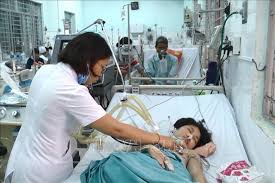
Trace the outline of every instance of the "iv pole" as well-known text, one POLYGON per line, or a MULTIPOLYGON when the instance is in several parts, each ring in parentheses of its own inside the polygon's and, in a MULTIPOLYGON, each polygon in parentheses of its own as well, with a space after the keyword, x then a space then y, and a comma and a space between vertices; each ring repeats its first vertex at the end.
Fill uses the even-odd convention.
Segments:
MULTIPOLYGON (((130 59, 131 61, 131 56, 130 41, 130 5, 132 4, 130 4, 123 5, 123 9, 125 6, 127 6, 127 18, 128 34, 128 43, 127 43, 129 48, 128 51, 128 62, 129 60, 128 67, 128 75, 130 78, 131 70, 131 64, 130 59)), ((130 83, 130 80, 129 81, 130 83)))

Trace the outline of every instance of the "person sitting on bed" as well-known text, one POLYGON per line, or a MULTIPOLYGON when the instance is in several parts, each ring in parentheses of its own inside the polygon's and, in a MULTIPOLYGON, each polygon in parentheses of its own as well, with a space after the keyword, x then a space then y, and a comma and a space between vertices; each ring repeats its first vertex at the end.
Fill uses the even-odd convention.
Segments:
MULTIPOLYGON (((150 75, 150 77, 176 77, 177 73, 178 63, 177 59, 174 55, 167 53, 168 45, 168 40, 165 36, 162 36, 158 37, 155 44, 156 52, 150 59, 149 57, 148 63, 146 69, 146 73, 150 75)), ((163 81, 158 80, 154 82, 159 85, 176 84, 176 81, 166 80, 168 81, 163 81)))
POLYGON ((102 160, 92 161, 86 170, 80 175, 81 183, 90 183, 95 182, 100 183, 106 182, 110 183, 114 182, 125 183, 145 182, 156 183, 166 182, 173 183, 190 183, 194 181, 202 183, 206 183, 199 155, 208 156, 212 154, 215 150, 215 146, 211 141, 211 135, 201 122, 197 122, 191 118, 182 118, 177 120, 174 126, 176 130, 174 134, 176 139, 180 139, 185 142, 185 148, 174 151, 169 150, 161 147, 157 147, 152 145, 148 145, 141 148, 141 151, 127 152, 114 152, 106 158, 102 160))

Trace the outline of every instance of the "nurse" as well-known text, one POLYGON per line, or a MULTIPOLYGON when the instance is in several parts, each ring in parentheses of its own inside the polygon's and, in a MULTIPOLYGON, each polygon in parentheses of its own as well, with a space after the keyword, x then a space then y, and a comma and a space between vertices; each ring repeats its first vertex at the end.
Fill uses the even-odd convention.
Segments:
POLYGON ((98 80, 105 70, 111 55, 111 51, 107 43, 99 34, 88 32, 75 37, 61 52, 58 59, 59 64, 53 65, 45 65, 38 71, 32 81, 29 93, 25 114, 25 118, 12 150, 8 164, 5 177, 5 183, 11 182, 16 183, 20 182, 37 183, 47 182, 48 183, 60 183, 70 176, 73 170, 73 164, 70 139, 71 135, 80 125, 85 126, 90 125, 90 127, 116 138, 138 142, 142 144, 159 144, 166 148, 174 149, 176 145, 175 141, 169 137, 158 135, 160 134, 150 133, 118 121, 106 112, 91 96, 87 87, 98 80))

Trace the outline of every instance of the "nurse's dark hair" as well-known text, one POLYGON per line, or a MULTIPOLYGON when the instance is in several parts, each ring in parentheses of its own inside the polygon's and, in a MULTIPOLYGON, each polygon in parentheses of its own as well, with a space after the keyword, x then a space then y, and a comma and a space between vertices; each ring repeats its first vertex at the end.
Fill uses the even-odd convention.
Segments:
POLYGON ((156 41, 155 43, 155 47, 158 47, 156 46, 160 43, 166 44, 168 47, 168 39, 167 38, 163 36, 159 36, 156 41))
POLYGON ((110 48, 104 38, 99 35, 99 34, 91 32, 87 32, 82 34, 81 34, 72 39, 68 44, 61 52, 58 57, 58 62, 62 62, 68 64, 74 69, 77 74, 88 74, 88 70, 87 65, 89 65, 90 69, 95 65, 98 60, 104 59, 108 58, 112 56, 112 53, 110 48))
POLYGON ((175 123, 174 126, 177 130, 186 125, 192 125, 198 128, 200 132, 201 136, 198 142, 194 148, 202 146, 211 141, 212 141, 212 135, 207 129, 204 125, 204 122, 202 121, 197 122, 192 118, 180 118, 182 119, 178 119, 175 123))

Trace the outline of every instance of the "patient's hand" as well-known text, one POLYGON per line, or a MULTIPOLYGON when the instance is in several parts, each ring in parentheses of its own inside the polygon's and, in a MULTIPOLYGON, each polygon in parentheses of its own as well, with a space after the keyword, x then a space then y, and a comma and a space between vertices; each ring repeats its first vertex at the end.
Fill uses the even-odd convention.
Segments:
POLYGON ((200 161, 200 157, 196 151, 191 149, 185 149, 180 153, 179 153, 184 160, 185 160, 185 164, 189 164, 188 163, 191 158, 194 158, 198 160, 199 161, 200 161))
POLYGON ((161 152, 161 150, 156 147, 152 145, 147 145, 141 150, 147 150, 151 157, 158 161, 158 162, 161 166, 161 167, 170 171, 174 171, 174 167, 170 160, 166 155, 161 152))
POLYGON ((195 149, 193 150, 199 155, 205 157, 207 157, 213 154, 216 150, 216 145, 212 142, 210 142, 202 146, 195 149))

